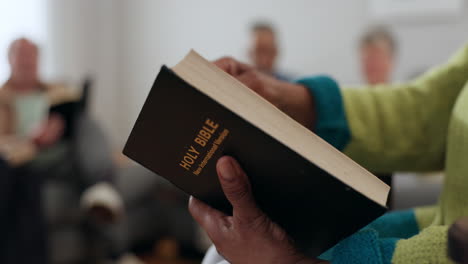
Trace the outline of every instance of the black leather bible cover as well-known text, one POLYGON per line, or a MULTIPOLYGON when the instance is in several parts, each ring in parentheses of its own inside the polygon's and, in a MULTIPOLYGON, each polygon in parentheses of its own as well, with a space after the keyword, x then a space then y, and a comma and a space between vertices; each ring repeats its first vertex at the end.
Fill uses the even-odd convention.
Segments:
POLYGON ((172 70, 163 66, 145 102, 124 149, 125 155, 161 176, 167 179, 187 193, 228 214, 232 213, 232 208, 221 190, 215 168, 216 162, 222 155, 229 155, 237 159, 250 178, 253 193, 260 208, 286 231, 304 253, 311 256, 317 256, 344 238, 355 232, 385 212, 386 209, 317 167, 290 149, 201 92, 177 76, 172 70))

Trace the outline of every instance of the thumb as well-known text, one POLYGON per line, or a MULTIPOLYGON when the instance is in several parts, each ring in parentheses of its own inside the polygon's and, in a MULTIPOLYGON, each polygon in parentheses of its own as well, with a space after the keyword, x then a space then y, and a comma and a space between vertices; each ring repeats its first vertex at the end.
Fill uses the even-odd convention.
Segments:
POLYGON ((233 206, 233 216, 247 222, 253 221, 264 214, 262 212, 257 206, 251 190, 251 186, 248 177, 237 162, 231 157, 226 156, 219 159, 217 166, 217 171, 222 188, 227 198, 233 206))

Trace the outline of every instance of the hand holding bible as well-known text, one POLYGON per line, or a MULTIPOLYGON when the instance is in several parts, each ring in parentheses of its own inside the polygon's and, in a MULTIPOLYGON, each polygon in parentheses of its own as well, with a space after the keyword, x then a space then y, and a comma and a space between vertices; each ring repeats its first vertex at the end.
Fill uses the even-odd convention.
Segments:
POLYGON ((193 200, 190 207, 195 217, 208 231, 223 254, 234 263, 243 263, 254 260, 267 262, 294 263, 304 256, 317 257, 344 238, 359 230, 386 211, 385 205, 389 187, 370 173, 291 118, 287 114, 306 125, 312 123, 304 117, 313 112, 312 99, 308 91, 302 86, 279 81, 231 59, 222 59, 221 69, 192 50, 181 62, 171 68, 163 66, 157 77, 125 146, 124 154, 163 177, 184 191, 202 201, 193 200), (221 158, 225 155, 235 157, 249 174, 249 179, 231 158, 221 158), (219 176, 231 176, 232 181, 227 180, 219 176), (247 84, 250 88, 241 83, 238 79, 247 84), (288 238, 294 240, 294 247, 288 238))
POLYGON ((219 211, 192 197, 189 204, 189 208, 191 213, 195 219, 206 231, 216 246, 219 253, 223 256, 231 263, 277 263, 286 264, 290 263, 294 264, 299 263, 318 263, 321 261, 314 259, 308 259, 296 250, 285 231, 267 217, 257 206, 251 191, 251 187, 247 176, 236 161, 233 158, 225 156, 220 159, 217 163, 217 170, 220 182, 224 192, 233 207, 233 215, 229 216, 219 211))
POLYGON ((315 111, 313 97, 310 93, 304 86, 279 80, 267 74, 263 73, 248 65, 237 61, 235 59, 228 57, 224 57, 213 62, 214 64, 232 76, 252 90, 267 100, 278 108, 309 129, 313 128, 315 121, 315 111))

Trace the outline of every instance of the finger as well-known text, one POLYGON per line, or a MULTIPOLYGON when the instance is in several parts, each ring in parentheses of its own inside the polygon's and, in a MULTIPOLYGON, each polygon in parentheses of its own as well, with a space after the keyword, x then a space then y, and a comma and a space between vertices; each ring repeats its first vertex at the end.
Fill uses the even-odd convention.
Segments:
POLYGON ((57 119, 53 124, 52 128, 51 128, 53 135, 54 140, 58 140, 64 133, 65 129, 65 125, 63 119, 59 118, 61 119, 57 119))
POLYGON ((40 135, 34 137, 33 140, 34 144, 39 145, 37 146, 42 146, 44 141, 43 137, 44 138, 45 137, 41 134, 38 134, 40 135))
POLYGON ((255 92, 261 96, 265 98, 267 98, 264 87, 260 78, 259 73, 253 70, 245 72, 237 77, 236 78, 242 83, 255 92))
POLYGON ((210 238, 214 241, 219 237, 223 229, 228 228, 228 221, 226 221, 227 216, 221 212, 211 207, 199 200, 191 196, 189 202, 189 210, 191 214, 197 223, 199 223, 201 227, 205 230, 210 238))
POLYGON ((251 89, 255 90, 255 86, 259 85, 258 84, 258 80, 256 76, 254 71, 247 71, 249 72, 245 72, 235 78, 237 79, 242 83, 251 89))
POLYGON ((213 62, 215 65, 224 71, 230 74, 231 74, 232 71, 235 65, 234 65, 235 63, 232 58, 228 57, 223 57, 213 62))
POLYGON ((237 61, 236 68, 237 72, 236 70, 236 75, 240 75, 244 73, 244 72, 251 71, 254 69, 253 67, 247 64, 240 62, 237 61))
POLYGON ((256 205, 255 200, 252 194, 250 184, 247 176, 236 161, 233 158, 225 156, 218 160, 217 165, 217 170, 220 182, 224 192, 227 198, 233 206, 233 214, 236 218, 246 222, 254 221, 258 218, 263 215, 260 209, 256 205))
POLYGON ((235 77, 239 75, 248 70, 252 69, 252 67, 246 64, 239 62, 236 60, 230 57, 224 57, 222 58, 217 60, 213 62, 215 65, 224 71, 231 75, 235 77))
POLYGON ((53 145, 56 142, 60 139, 63 134, 64 130, 64 127, 62 122, 58 122, 50 120, 46 129, 43 134, 41 139, 42 145, 47 146, 53 145))

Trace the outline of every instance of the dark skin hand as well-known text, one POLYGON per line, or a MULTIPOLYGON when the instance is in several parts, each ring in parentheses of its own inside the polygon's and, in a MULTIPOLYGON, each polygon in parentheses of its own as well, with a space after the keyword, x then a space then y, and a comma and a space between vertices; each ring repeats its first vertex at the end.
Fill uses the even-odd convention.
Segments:
POLYGON ((192 197, 189 203, 189 210, 194 218, 207 233, 215 245, 218 252, 232 264, 242 263, 271 264, 307 264, 328 263, 318 259, 307 258, 296 249, 283 229, 272 221, 257 207, 247 175, 233 158, 226 156, 217 161, 217 170, 220 183, 227 198, 233 206, 233 215, 229 216, 192 197))
POLYGON ((306 127, 312 130, 315 122, 315 109, 313 97, 307 89, 303 86, 298 84, 282 81, 263 73, 248 65, 237 61, 234 59, 229 57, 225 57, 215 61, 214 64, 226 72, 263 97, 278 108, 306 127))
MULTIPOLYGON (((228 216, 192 197, 189 204, 189 209, 194 218, 206 231, 215 245, 218 252, 231 263, 254 263, 258 264, 265 263, 295 264, 300 263, 327 263, 317 259, 310 259, 301 254, 294 246, 286 233, 257 207, 248 178, 237 162, 232 157, 222 157, 216 165, 220 183, 227 198, 233 206, 233 216, 228 216)), ((278 108, 309 129, 313 128, 315 120, 314 101, 312 96, 304 86, 281 81, 262 73, 250 66, 239 62, 231 58, 226 57, 213 62, 220 68, 269 101, 278 108)))

